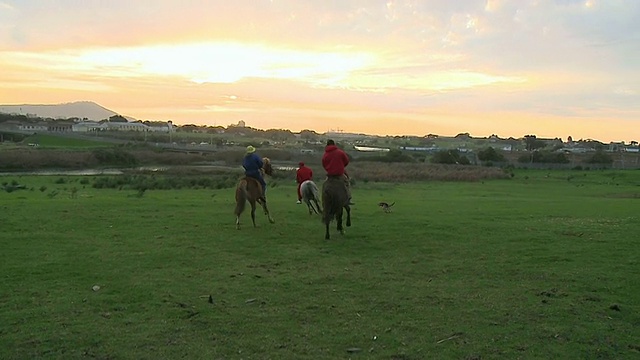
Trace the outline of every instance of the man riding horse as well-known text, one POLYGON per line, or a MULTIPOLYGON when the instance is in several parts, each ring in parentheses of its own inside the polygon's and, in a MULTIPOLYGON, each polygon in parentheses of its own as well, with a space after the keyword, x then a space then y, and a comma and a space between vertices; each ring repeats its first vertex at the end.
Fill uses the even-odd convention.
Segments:
POLYGON ((342 223, 343 211, 346 211, 346 227, 351 226, 351 216, 350 205, 352 205, 349 178, 345 171, 345 167, 350 163, 348 157, 344 151, 338 148, 333 140, 328 140, 322 160, 323 166, 327 174, 327 179, 323 184, 322 190, 323 222, 325 225, 325 239, 330 240, 329 226, 332 220, 336 219, 337 229, 342 235, 344 232, 342 223))
POLYGON ((329 178, 339 178, 344 181, 347 192, 349 205, 354 205, 351 200, 350 180, 345 168, 349 163, 349 159, 345 152, 337 147, 334 140, 328 139, 322 159, 322 164, 329 178))
POLYGON ((246 149, 242 164, 245 170, 245 177, 241 179, 236 187, 236 207, 234 211, 236 218, 236 228, 240 230, 240 216, 244 210, 247 202, 249 202, 251 209, 251 217, 254 228, 256 226, 255 217, 256 204, 260 204, 268 218, 270 223, 275 223, 269 212, 265 195, 266 191, 266 183, 263 177, 263 172, 268 175, 272 175, 273 168, 268 158, 262 158, 255 153, 256 149, 249 144, 246 149))
POLYGON ((266 199, 266 183, 262 174, 261 170, 264 165, 263 159, 256 154, 256 149, 251 145, 247 146, 245 155, 243 159, 242 165, 245 170, 245 176, 250 177, 257 180, 261 185, 263 190, 263 194, 266 199))

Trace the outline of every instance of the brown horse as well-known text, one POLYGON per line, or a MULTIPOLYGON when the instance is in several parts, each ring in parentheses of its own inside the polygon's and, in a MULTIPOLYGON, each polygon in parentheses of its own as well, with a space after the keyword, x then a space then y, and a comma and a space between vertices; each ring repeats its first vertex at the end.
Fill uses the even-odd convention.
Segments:
POLYGON ((351 226, 349 199, 343 176, 329 176, 323 184, 322 190, 323 221, 326 230, 325 235, 326 240, 330 239, 329 227, 331 221, 335 218, 337 225, 337 230, 342 234, 344 234, 342 222, 343 210, 346 210, 347 215, 346 224, 347 228, 351 226))
MULTIPOLYGON (((261 205, 270 223, 275 223, 269 212, 265 195, 262 186, 257 179, 249 177, 244 177, 240 179, 236 189, 235 197, 236 201, 236 205, 234 213, 236 216, 236 228, 240 230, 240 216, 244 210, 248 200, 251 206, 251 216, 254 228, 256 225, 255 219, 256 203, 261 205)), ((263 174, 272 175, 273 169, 270 160, 267 158, 263 158, 264 165, 262 170, 263 174)))

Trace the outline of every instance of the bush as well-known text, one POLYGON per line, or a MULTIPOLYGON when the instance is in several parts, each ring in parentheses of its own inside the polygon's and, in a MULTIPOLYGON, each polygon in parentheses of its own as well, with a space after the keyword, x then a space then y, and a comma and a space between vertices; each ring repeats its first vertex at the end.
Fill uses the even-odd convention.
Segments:
POLYGON ((467 165, 448 165, 417 163, 390 163, 384 166, 380 166, 378 162, 365 162, 363 161, 350 164, 348 170, 352 179, 358 179, 367 182, 396 182, 398 183, 416 181, 478 181, 486 179, 508 179, 510 176, 508 172, 496 167, 487 167, 467 165))
POLYGON ((531 162, 536 163, 546 163, 565 164, 570 162, 566 155, 561 152, 538 151, 534 151, 529 154, 522 155, 518 158, 518 162, 523 163, 527 163, 531 162))
POLYGON ((484 149, 483 149, 478 152, 478 159, 482 161, 493 162, 505 162, 506 160, 503 154, 499 153, 492 147, 488 147, 484 149))
POLYGON ((134 166, 138 163, 136 158, 130 153, 120 149, 98 149, 91 152, 100 165, 107 165, 130 166, 134 166))
POLYGON ((438 164, 452 164, 469 165, 470 163, 468 158, 460 154, 459 150, 443 150, 435 153, 431 159, 431 163, 438 164))
MULTIPOLYGON (((390 163, 399 163, 416 162, 415 155, 413 156, 403 153, 400 149, 392 149, 384 155, 371 156, 367 157, 367 161, 383 162, 390 163)), ((422 155, 422 156, 424 160, 424 155, 422 155)), ((422 159, 417 161, 423 161, 422 159)))
POLYGON ((224 175, 219 175, 211 177, 189 176, 178 176, 164 175, 160 176, 143 174, 141 175, 100 176, 94 179, 93 187, 99 189, 114 189, 125 190, 129 189, 141 191, 152 190, 166 190, 187 188, 196 189, 208 188, 209 189, 221 189, 235 187, 237 179, 224 175))
POLYGON ((585 160, 585 163, 592 164, 611 164, 614 162, 613 161, 612 157, 608 154, 601 150, 597 150, 597 151, 585 160))

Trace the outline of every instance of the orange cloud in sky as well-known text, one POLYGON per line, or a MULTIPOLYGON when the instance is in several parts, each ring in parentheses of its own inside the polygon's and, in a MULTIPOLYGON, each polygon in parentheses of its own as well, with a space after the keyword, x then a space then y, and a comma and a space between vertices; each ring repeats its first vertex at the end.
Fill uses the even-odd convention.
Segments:
POLYGON ((444 2, 440 1, 375 3, 274 1, 204 2, 157 0, 151 8, 148 3, 116 0, 72 6, 29 0, 0 2, 0 104, 51 103, 90 100, 125 115, 145 120, 171 120, 177 123, 228 125, 243 120, 251 127, 325 130, 338 128, 348 131, 380 134, 453 135, 466 131, 476 136, 496 135, 520 137, 525 134, 552 137, 592 138, 606 141, 637 140, 640 117, 640 57, 630 35, 640 31, 635 14, 640 15, 640 4, 616 1, 553 2, 500 0, 444 2))

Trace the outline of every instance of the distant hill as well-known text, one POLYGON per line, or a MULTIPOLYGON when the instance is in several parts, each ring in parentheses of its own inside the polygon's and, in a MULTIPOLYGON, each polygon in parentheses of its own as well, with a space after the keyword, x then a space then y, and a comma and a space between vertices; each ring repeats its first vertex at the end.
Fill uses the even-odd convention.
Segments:
MULTIPOLYGON (((46 118, 60 119, 73 118, 77 118, 98 121, 106 119, 114 115, 119 115, 119 114, 100 105, 90 101, 80 101, 60 104, 33 104, 11 105, 0 105, 0 112, 4 113, 25 115, 46 118)), ((125 117, 130 121, 136 121, 133 118, 125 117)))

